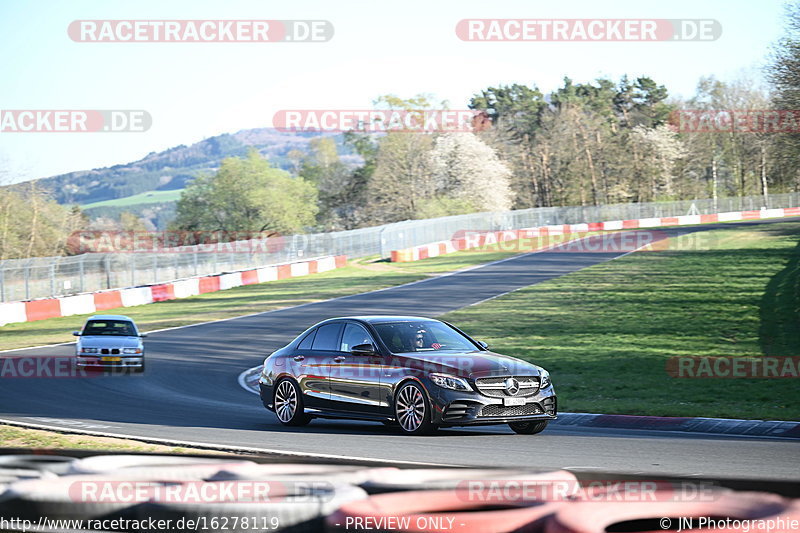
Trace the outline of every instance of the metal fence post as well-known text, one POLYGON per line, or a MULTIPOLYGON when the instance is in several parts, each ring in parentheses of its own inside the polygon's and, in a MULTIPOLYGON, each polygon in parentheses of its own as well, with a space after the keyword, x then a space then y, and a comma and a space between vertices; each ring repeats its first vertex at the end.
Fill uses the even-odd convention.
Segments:
POLYGON ((106 289, 111 289, 111 277, 109 261, 109 254, 104 254, 103 261, 105 273, 106 283, 106 289))
POLYGON ((0 302, 5 302, 5 290, 4 279, 5 267, 0 267, 0 302))
POLYGON ((25 296, 26 301, 31 299, 30 292, 30 263, 31 259, 28 259, 24 269, 24 274, 25 296))
POLYGON ((84 266, 86 255, 81 255, 78 262, 79 268, 79 292, 85 292, 85 264, 84 266))

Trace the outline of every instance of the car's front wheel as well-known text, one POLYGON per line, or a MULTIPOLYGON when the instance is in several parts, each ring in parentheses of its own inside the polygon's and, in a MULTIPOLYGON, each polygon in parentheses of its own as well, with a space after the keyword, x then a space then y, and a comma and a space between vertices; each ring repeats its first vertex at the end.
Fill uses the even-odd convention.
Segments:
POLYGON ((274 402, 275 412, 280 422, 285 425, 290 426, 300 426, 308 424, 312 418, 305 414, 299 387, 293 380, 285 379, 277 383, 274 395, 274 402))
POLYGON ((529 434, 527 435, 536 434, 541 432, 548 426, 548 420, 538 422, 533 421, 521 422, 512 422, 508 424, 510 428, 514 431, 519 434, 529 434))
POLYGON ((395 398, 395 414, 397 422, 404 433, 411 435, 424 435, 429 434, 436 428, 431 422, 431 417, 430 406, 423 388, 415 382, 408 382, 401 386, 397 392, 395 398))

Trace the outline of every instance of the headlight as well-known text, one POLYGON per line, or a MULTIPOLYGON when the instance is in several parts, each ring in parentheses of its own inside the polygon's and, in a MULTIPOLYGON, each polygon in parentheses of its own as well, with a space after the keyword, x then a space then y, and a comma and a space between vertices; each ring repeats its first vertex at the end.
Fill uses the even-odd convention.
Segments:
POLYGON ((550 377, 549 372, 543 369, 541 369, 540 374, 540 389, 545 389, 551 386, 551 381, 550 377))
POLYGON ((99 349, 97 348, 82 348, 82 353, 86 353, 93 354, 99 353, 99 349))
POLYGON ((446 374, 431 373, 429 376, 432 381, 437 385, 444 388, 455 390, 471 390, 469 385, 464 379, 446 374))
POLYGON ((139 348, 123 348, 122 353, 125 354, 137 354, 141 353, 142 350, 139 348))

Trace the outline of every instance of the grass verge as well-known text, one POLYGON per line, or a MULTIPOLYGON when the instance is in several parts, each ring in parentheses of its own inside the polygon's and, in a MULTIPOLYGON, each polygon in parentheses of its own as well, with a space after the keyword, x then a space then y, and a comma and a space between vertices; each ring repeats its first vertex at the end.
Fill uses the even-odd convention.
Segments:
POLYGON ((686 236, 674 240, 678 251, 642 252, 560 277, 444 316, 500 352, 538 363, 553 373, 561 411, 566 411, 673 416, 696 416, 759 419, 800 420, 800 388, 796 379, 681 379, 668 377, 665 366, 669 356, 797 356, 800 341, 800 222, 713 230, 704 240, 686 236), (681 239, 694 239, 691 246, 681 246, 681 239))
POLYGON ((60 449, 75 449, 96 450, 106 452, 122 451, 133 452, 143 452, 173 454, 211 454, 224 453, 218 451, 176 447, 146 443, 135 440, 74 434, 66 434, 50 431, 7 425, 0 425, 0 442, 4 448, 27 448, 47 450, 60 449))

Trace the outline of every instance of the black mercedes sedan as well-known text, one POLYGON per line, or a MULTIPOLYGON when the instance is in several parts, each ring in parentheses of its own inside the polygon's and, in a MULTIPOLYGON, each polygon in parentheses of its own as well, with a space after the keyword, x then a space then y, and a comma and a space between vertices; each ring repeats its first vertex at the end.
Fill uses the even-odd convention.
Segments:
POLYGON ((312 418, 342 418, 380 421, 388 425, 397 425, 406 434, 423 435, 443 426, 507 424, 518 434, 535 434, 545 430, 549 420, 556 419, 556 397, 548 372, 540 367, 515 358, 491 352, 486 344, 475 340, 451 324, 428 318, 401 316, 360 316, 329 319, 312 326, 287 345, 266 358, 259 380, 260 394, 264 406, 275 413, 281 423, 291 426, 306 425, 312 418))

